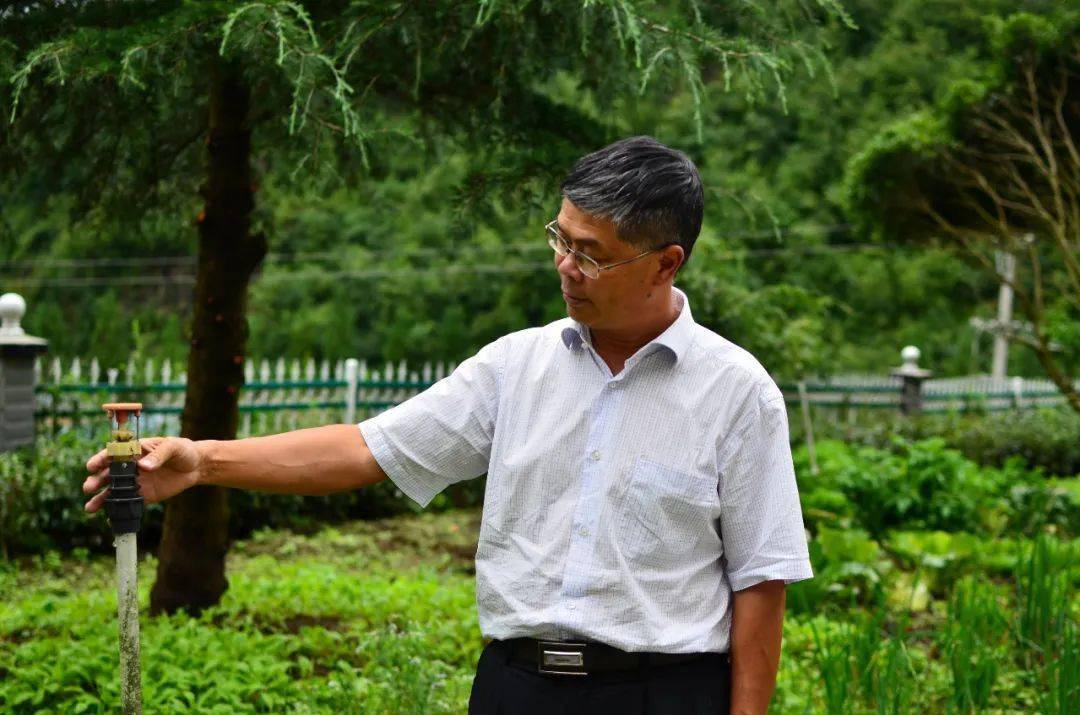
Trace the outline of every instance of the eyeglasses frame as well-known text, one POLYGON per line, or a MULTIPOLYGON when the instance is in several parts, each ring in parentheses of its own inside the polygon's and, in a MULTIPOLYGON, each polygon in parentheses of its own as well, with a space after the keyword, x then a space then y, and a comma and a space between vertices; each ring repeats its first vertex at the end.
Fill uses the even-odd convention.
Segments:
POLYGON ((573 248, 568 241, 558 230, 556 218, 545 225, 545 229, 548 235, 549 246, 562 258, 570 254, 574 255, 580 269, 580 261, 584 260, 588 264, 596 265, 596 275, 591 275, 582 268, 582 274, 589 278, 594 280, 599 278, 600 272, 629 263, 661 250, 671 244, 647 251, 631 258, 601 266, 596 260, 573 248), (561 241, 567 253, 561 253, 557 244, 561 241))

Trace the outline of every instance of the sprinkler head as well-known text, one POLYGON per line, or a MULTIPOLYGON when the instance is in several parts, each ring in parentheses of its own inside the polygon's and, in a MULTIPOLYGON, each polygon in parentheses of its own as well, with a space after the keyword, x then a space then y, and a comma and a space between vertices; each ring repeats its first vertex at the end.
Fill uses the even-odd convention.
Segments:
POLYGON ((111 439, 107 444, 107 453, 110 458, 109 469, 109 493, 105 500, 105 507, 114 535, 139 532, 144 501, 138 491, 137 478, 138 474, 137 461, 141 455, 139 436, 139 420, 142 403, 105 403, 102 407, 110 416, 111 439), (129 417, 133 417, 135 432, 128 427, 129 417))

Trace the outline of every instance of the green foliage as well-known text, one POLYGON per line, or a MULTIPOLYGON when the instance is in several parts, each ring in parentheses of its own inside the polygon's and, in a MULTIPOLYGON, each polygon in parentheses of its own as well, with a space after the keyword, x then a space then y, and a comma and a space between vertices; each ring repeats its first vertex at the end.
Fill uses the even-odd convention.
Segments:
POLYGON ((886 604, 904 611, 924 612, 932 598, 944 598, 961 576, 983 573, 999 578, 1011 575, 1023 557, 1019 537, 1049 534, 1072 538, 1080 533, 1080 503, 1069 488, 1047 480, 1039 471, 1029 472, 1012 460, 1004 468, 980 467, 936 438, 913 442, 893 437, 892 451, 869 447, 853 447, 837 441, 820 442, 817 447, 819 474, 811 476, 804 449, 795 452, 805 524, 813 535, 808 544, 816 578, 789 586, 789 605, 794 613, 816 613, 870 604, 886 604))
POLYGON ((872 231, 888 239, 894 239, 921 231, 932 231, 925 218, 916 212, 901 210, 912 205, 918 200, 921 182, 930 181, 922 172, 926 161, 935 157, 951 141, 944 120, 926 110, 902 119, 887 127, 860 152, 851 159, 845 181, 845 193, 851 215, 865 231, 872 231), (897 215, 902 221, 880 222, 877 217, 887 212, 897 215))
MULTIPOLYGON (((908 528, 992 533, 1001 525, 995 521, 1004 508, 1004 495, 1009 484, 1020 479, 1035 481, 1016 467, 1006 471, 982 468, 946 446, 942 439, 908 442, 897 438, 892 452, 869 447, 853 448, 841 443, 824 442, 818 446, 820 474, 816 477, 802 477, 810 492, 823 487, 842 493, 852 506, 842 511, 857 524, 876 537, 891 529, 908 528)), ((797 474, 807 475, 810 471, 800 454, 797 474)))
MULTIPOLYGON (((569 1, 538 3, 352 3, 344 6, 297 2, 169 3, 127 10, 75 6, 0 16, 9 42, 0 56, 0 74, 17 76, 5 103, 13 108, 7 144, 0 142, 0 165, 16 167, 2 190, 20 198, 12 225, 0 227, 4 255, 34 263, 2 281, 25 294, 33 307, 26 325, 54 340, 54 352, 66 355, 100 352, 108 364, 121 359, 111 344, 124 341, 123 331, 86 331, 74 315, 81 289, 109 294, 125 325, 134 319, 161 339, 149 348, 160 357, 185 354, 188 289, 172 266, 138 266, 140 275, 117 277, 118 263, 96 263, 75 280, 63 268, 37 263, 45 255, 116 262, 146 254, 182 256, 192 251, 205 122, 205 78, 222 57, 241 69, 252 87, 253 149, 261 186, 255 219, 285 265, 269 262, 251 297, 253 352, 268 354, 460 360, 500 334, 559 316, 561 307, 538 230, 557 199, 557 179, 581 153, 626 132, 644 131, 618 119, 639 103, 688 111, 699 136, 708 118, 706 84, 713 75, 750 103, 783 98, 789 75, 825 68, 819 35, 833 18, 847 29, 854 25, 836 0, 751 2, 737 5, 569 1), (109 116, 141 117, 120 132, 85 138, 78 128, 111 126, 109 116), (538 247, 526 256, 503 248, 514 237, 538 247), (294 254, 324 253, 324 259, 295 265, 294 254), (70 111, 49 113, 62 99, 70 111)), ((747 314, 723 318, 744 343, 780 333, 783 339, 761 347, 779 367, 782 344, 800 344, 796 370, 817 359, 823 302, 803 290, 793 293, 777 286, 778 297, 751 297, 768 320, 747 314)))
POLYGON ((1008 626, 995 591, 970 578, 958 583, 949 600, 948 613, 945 627, 937 634, 944 656, 948 663, 953 679, 952 706, 959 712, 980 712, 988 706, 995 681, 999 674, 1003 657, 1006 653, 1008 626))
POLYGON ((998 576, 1011 574, 1020 556, 1020 547, 1017 539, 1003 538, 990 539, 963 532, 929 531, 895 531, 889 533, 885 540, 885 547, 905 568, 922 571, 939 593, 943 593, 947 585, 953 583, 963 575, 977 571, 998 576))
MULTIPOLYGON (((912 113, 885 127, 849 162, 846 171, 844 197, 849 214, 866 229, 893 238, 912 238, 920 231, 934 233, 942 230, 924 211, 925 198, 938 192, 942 195, 935 209, 949 221, 955 218, 950 212, 964 210, 948 196, 962 181, 962 174, 951 170, 944 154, 948 148, 979 138, 970 135, 970 126, 983 120, 976 116, 979 104, 1000 102, 1014 89, 1009 83, 1023 84, 1023 73, 1040 71, 1041 67, 1027 66, 1025 70, 1017 59, 1021 54, 1050 55, 1068 52, 1078 18, 1073 10, 1057 10, 1048 16, 1024 12, 986 16, 982 24, 987 31, 982 43, 990 56, 988 62, 971 75, 954 79, 941 94, 935 106, 912 113)), ((966 220, 981 221, 976 214, 959 219, 958 226, 966 220)))
MULTIPOLYGON (((272 253, 251 288, 252 355, 461 360, 497 336, 564 315, 539 229, 556 207, 558 179, 577 156, 617 136, 645 132, 687 150, 698 162, 709 191, 705 232, 680 283, 691 295, 699 320, 760 356, 767 367, 783 378, 850 370, 881 371, 895 362, 898 346, 915 342, 938 373, 966 373, 985 368, 966 341, 968 317, 993 296, 994 284, 941 250, 860 249, 868 236, 842 224, 843 167, 883 125, 913 108, 927 108, 961 78, 983 76, 991 24, 1011 3, 892 0, 845 4, 857 31, 841 20, 802 27, 793 3, 701 6, 619 3, 549 3, 543 10, 559 17, 557 38, 520 3, 470 5, 355 3, 338 15, 304 3, 178 4, 143 17, 153 28, 116 27, 99 55, 121 83, 68 81, 62 91, 86 101, 64 116, 34 114, 50 99, 47 69, 34 70, 27 91, 42 98, 23 105, 14 125, 3 125, 19 182, 2 190, 15 199, 0 223, 0 253, 35 265, 4 270, 3 289, 21 290, 31 303, 26 326, 52 340, 53 354, 120 358, 127 331, 96 330, 83 319, 82 292, 112 293, 123 326, 135 320, 154 337, 151 355, 184 358, 192 263, 138 267, 118 286, 115 266, 45 266, 39 260, 191 255, 201 176, 200 131, 205 115, 202 58, 220 50, 226 21, 233 19, 225 49, 260 85, 253 148, 258 159, 257 227, 269 236, 272 253), (84 126, 110 126, 96 111, 102 100, 131 103, 109 116, 152 114, 117 137, 105 131, 44 157, 27 132, 78 139, 61 119, 82 115, 84 126), (344 120, 328 61, 342 73, 365 134, 340 141, 344 120), (776 111, 776 82, 759 52, 775 55, 789 110, 776 111), (184 11, 215 17, 188 33, 184 11), (683 61, 697 57, 702 63, 698 86, 683 61), (424 42, 434 26, 446 44, 424 42)), ((11 74, 55 20, 41 14, 40 28, 3 49, 11 74)), ((1039 370, 1030 359, 1016 355, 1016 372, 1039 370)))
MULTIPOLYGON (((283 538, 266 531, 239 545, 230 556, 230 588, 221 604, 196 618, 183 615, 141 618, 143 698, 147 712, 288 712, 454 713, 463 711, 480 642, 476 622, 473 587, 462 556, 439 560, 429 549, 433 543, 467 552, 473 522, 468 514, 435 520, 427 516, 404 523, 373 522, 343 531, 327 530, 314 537, 283 538)), ((6 712, 111 712, 119 701, 116 655, 115 587, 108 558, 30 570, 0 571, 0 707, 6 712)), ((146 606, 154 559, 141 561, 140 601, 146 606)))
POLYGON ((845 197, 849 214, 861 230, 897 240, 941 240, 997 280, 994 252, 1009 252, 1019 263, 1011 283, 1017 304, 1031 330, 1008 330, 1007 338, 1030 349, 1047 375, 1069 399, 1070 407, 1080 413, 1080 399, 1072 386, 1080 355, 1074 322, 1080 288, 1077 196, 1071 185, 1077 159, 1069 132, 1078 112, 1075 84, 1080 17, 1074 8, 1051 5, 990 18, 985 24, 990 59, 978 73, 954 82, 932 107, 912 113, 884 129, 848 163, 845 197))
MULTIPOLYGON (((0 556, 81 548, 99 551, 111 547, 112 535, 103 513, 87 514, 82 506, 89 497, 81 492, 86 460, 101 448, 101 441, 89 439, 72 430, 54 438, 40 437, 32 449, 0 453, 0 556)), ((280 495, 238 490, 230 491, 230 534, 240 539, 258 529, 269 527, 308 531, 348 519, 369 518, 417 511, 418 507, 387 481, 368 488, 327 496, 280 495)), ((429 505, 429 509, 437 512, 454 506, 477 504, 484 487, 481 479, 455 485, 429 505)), ((155 548, 161 535, 164 510, 161 504, 145 506, 139 543, 146 548, 155 548)))
POLYGON ((1060 715, 1076 711, 1080 706, 1080 627, 1074 619, 1070 619, 1065 622, 1060 644, 1060 651, 1057 658, 1049 664, 1049 686, 1044 690, 1041 705, 1044 712, 1060 715))
MULTIPOLYGON (((230 586, 221 603, 195 619, 182 615, 150 618, 145 612, 154 557, 140 561, 143 686, 147 712, 290 712, 463 713, 481 643, 476 618, 472 564, 480 512, 469 510, 342 524, 305 535, 264 529, 235 544, 230 552, 230 586)), ((954 533, 952 547, 991 556, 1006 549, 1019 554, 1014 572, 976 564, 968 577, 942 580, 932 602, 916 608, 891 598, 849 601, 839 588, 810 611, 795 608, 797 587, 830 579, 834 563, 860 563, 880 574, 887 588, 914 583, 926 569, 904 557, 884 566, 899 541, 892 538, 884 550, 862 533, 834 529, 822 537, 824 556, 813 553, 816 578, 791 586, 774 708, 779 712, 832 713, 907 713, 917 706, 929 712, 964 711, 967 703, 983 710, 1066 713, 1075 711, 1077 673, 1075 618, 1076 588, 1080 581, 1076 544, 1016 540, 1011 546, 954 533)), ((84 550, 0 563, 0 709, 13 712, 54 711, 111 712, 118 701, 114 573, 111 556, 91 556, 84 550)), ((940 532, 921 542, 911 534, 910 552, 946 550, 940 532)))
POLYGON ((1025 558, 1018 561, 1015 571, 1018 605, 1017 636, 1020 641, 1036 648, 1043 659, 1050 659, 1056 656, 1064 631, 1065 622, 1070 618, 1070 587, 1080 563, 1080 551, 1075 543, 1064 544, 1044 536, 1034 542, 1025 558))
POLYGON ((805 288, 785 283, 748 288, 739 280, 725 280, 725 273, 734 273, 731 269, 723 265, 728 259, 718 252, 716 243, 707 239, 695 247, 694 262, 688 267, 683 286, 691 302, 696 321, 709 326, 723 335, 730 336, 749 349, 778 376, 799 377, 809 374, 822 374, 832 367, 828 360, 826 323, 832 304, 832 299, 805 288))
POLYGON ((914 683, 911 677, 913 665, 905 644, 905 633, 903 624, 894 635, 884 631, 887 612, 880 608, 867 612, 861 612, 849 621, 834 625, 811 621, 814 646, 812 656, 817 665, 822 681, 824 713, 859 713, 861 704, 875 704, 878 713, 902 713, 908 711, 914 692, 914 683))
POLYGON ((1080 580, 1080 546, 1075 542, 1065 543, 1043 536, 1031 543, 1026 556, 1017 563, 1015 573, 1017 610, 1014 631, 1017 644, 1023 649, 1028 666, 1036 668, 1040 678, 1041 692, 1040 705, 1045 713, 1069 713, 1080 704, 1080 661, 1075 650, 1077 642, 1077 624, 1074 605, 1075 584, 1080 580))
POLYGON ((1011 456, 1019 456, 1032 467, 1040 467, 1050 474, 1068 476, 1080 474, 1080 420, 1075 413, 1065 409, 1042 409, 1023 411, 1006 415, 994 415, 970 422, 946 437, 958 449, 980 463, 1003 465, 1011 456))
POLYGON ((98 547, 111 541, 110 532, 103 519, 88 520, 83 511, 80 485, 85 475, 85 461, 96 451, 89 442, 72 433, 67 433, 54 440, 40 439, 33 450, 0 453, 0 549, 5 553, 23 551, 35 552, 58 547, 98 547))
POLYGON ((864 532, 856 529, 833 529, 823 526, 809 543, 810 558, 816 574, 813 579, 796 583, 789 587, 789 606, 795 613, 815 613, 826 607, 840 609, 855 607, 861 604, 878 603, 884 600, 884 580, 893 565, 881 547, 864 532))
MULTIPOLYGON (((713 208, 708 222, 738 256, 745 249, 751 290, 784 282, 830 298, 819 340, 826 347, 812 366, 825 363, 823 372, 865 371, 880 374, 896 363, 899 348, 907 343, 921 346, 926 362, 939 374, 968 374, 986 370, 989 358, 971 347, 972 334, 968 321, 973 312, 987 313, 997 286, 976 268, 957 260, 954 253, 920 243, 870 243, 875 236, 846 212, 844 167, 868 147, 882 129, 912 112, 929 112, 956 81, 984 75, 991 60, 989 19, 1014 11, 1015 2, 905 1, 845 3, 860 30, 830 33, 831 81, 790 83, 788 116, 746 106, 730 95, 712 94, 716 120, 706 132, 704 172, 713 208)), ((1037 374, 1040 368, 1031 358, 1015 351, 1011 368, 1018 374, 1037 374)), ((726 328, 742 345, 754 339, 726 328)))
POLYGON ((1070 476, 1080 474, 1080 418, 1071 410, 1060 406, 989 413, 972 412, 965 414, 923 414, 914 419, 904 416, 890 416, 844 432, 846 440, 890 450, 896 435, 911 440, 939 437, 970 460, 986 466, 1005 467, 1010 460, 1021 459, 1030 469, 1043 471, 1047 475, 1070 476))

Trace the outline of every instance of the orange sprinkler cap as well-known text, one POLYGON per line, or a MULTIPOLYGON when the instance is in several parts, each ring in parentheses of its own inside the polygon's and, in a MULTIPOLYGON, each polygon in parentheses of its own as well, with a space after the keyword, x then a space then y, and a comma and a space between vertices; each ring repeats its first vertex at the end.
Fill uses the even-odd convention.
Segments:
POLYGON ((122 427, 126 424, 128 418, 128 414, 133 412, 138 417, 142 408, 142 403, 130 402, 132 403, 104 403, 102 406, 105 411, 111 414, 115 413, 117 426, 122 427))
POLYGON ((105 411, 117 411, 136 412, 141 411, 143 406, 142 403, 131 402, 129 403, 104 403, 102 406, 105 411))

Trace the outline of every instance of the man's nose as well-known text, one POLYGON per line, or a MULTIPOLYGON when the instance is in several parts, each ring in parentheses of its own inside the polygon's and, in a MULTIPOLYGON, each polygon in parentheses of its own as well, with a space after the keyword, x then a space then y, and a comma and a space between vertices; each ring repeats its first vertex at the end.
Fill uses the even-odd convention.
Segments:
POLYGON ((556 253, 554 257, 556 268, 559 273, 566 276, 576 282, 580 282, 584 277, 577 265, 577 262, 572 254, 568 254, 565 256, 560 256, 556 253))

